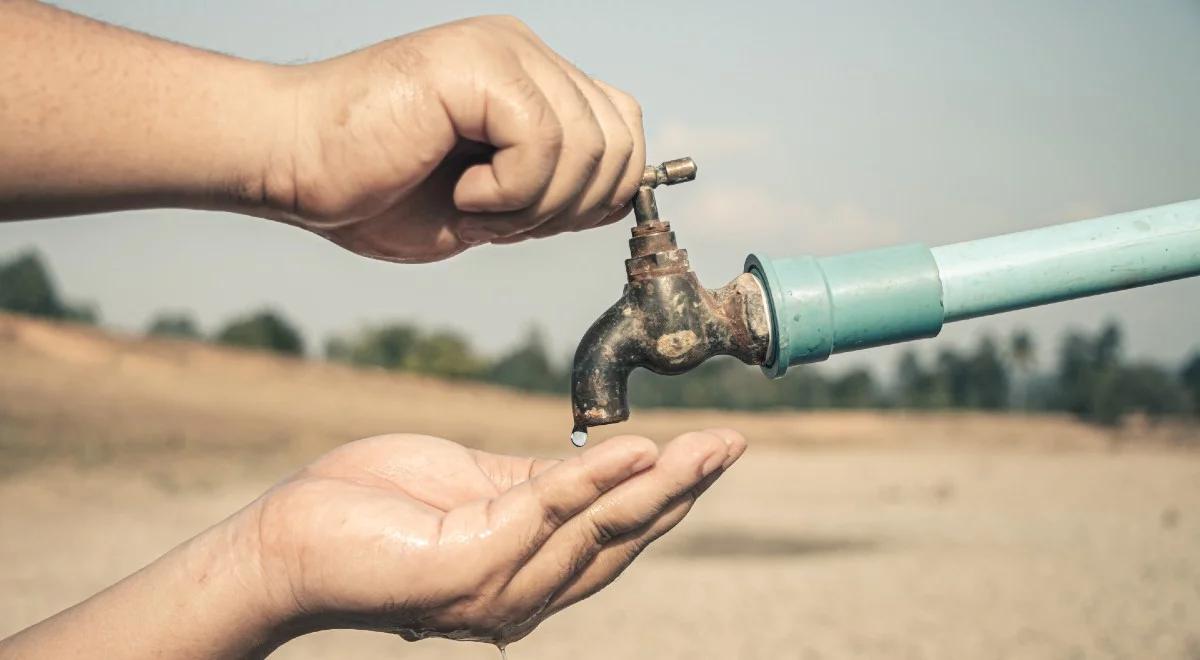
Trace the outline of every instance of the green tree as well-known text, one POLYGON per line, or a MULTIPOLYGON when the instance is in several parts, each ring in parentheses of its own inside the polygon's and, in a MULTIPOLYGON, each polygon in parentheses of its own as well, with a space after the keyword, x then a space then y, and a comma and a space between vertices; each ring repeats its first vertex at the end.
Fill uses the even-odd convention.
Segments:
POLYGON ((1057 378, 1059 388, 1055 397, 1055 407, 1080 416, 1086 415, 1091 408, 1091 391, 1095 376, 1095 367, 1090 339, 1082 333, 1073 331, 1067 334, 1061 342, 1058 355, 1057 378))
POLYGON ((859 368, 847 372, 833 379, 830 386, 831 402, 834 407, 843 408, 866 408, 877 407, 879 403, 878 391, 873 376, 868 369, 859 368))
POLYGON ((62 318, 66 316, 67 310, 57 291, 49 271, 38 253, 31 251, 16 255, 13 259, 0 264, 0 308, 17 313, 50 318, 62 318))
POLYGON ((935 400, 937 407, 966 408, 973 405, 973 382, 969 359, 962 356, 953 348, 946 348, 939 351, 937 358, 935 379, 936 385, 935 391, 940 395, 935 400))
POLYGON ((351 338, 336 337, 326 343, 326 356, 331 359, 349 362, 353 364, 399 370, 411 369, 421 334, 417 327, 408 323, 391 323, 364 329, 351 338))
POLYGON ((1001 358, 998 346, 991 337, 983 336, 966 366, 969 384, 969 396, 966 405, 973 408, 981 408, 987 410, 1000 410, 1007 407, 1009 396, 1009 380, 1007 370, 1001 358))
POLYGON ((1116 322, 1111 320, 1105 323, 1095 341, 1093 350, 1095 367, 1101 370, 1106 370, 1114 368, 1119 365, 1123 341, 1123 333, 1116 322))
POLYGON ((364 329, 353 335, 334 337, 326 341, 325 352, 327 358, 358 365, 379 367, 392 370, 411 371, 446 377, 471 377, 481 375, 485 362, 475 353, 468 340, 456 331, 444 330, 427 333, 411 323, 389 323, 364 329))
POLYGON ((49 269, 36 251, 27 251, 6 262, 0 262, 0 308, 17 313, 95 325, 99 319, 99 310, 91 303, 73 304, 64 301, 58 292, 49 269))
POLYGON ((158 313, 147 325, 146 335, 184 339, 200 339, 202 334, 195 320, 189 313, 181 311, 168 311, 158 313))
POLYGON ((802 409, 817 409, 830 407, 835 403, 830 380, 817 367, 810 365, 798 365, 789 369, 782 379, 775 381, 769 381, 763 378, 758 367, 752 368, 751 372, 757 378, 756 383, 758 387, 769 388, 770 395, 764 397, 772 407, 778 407, 802 409))
POLYGON ((1196 414, 1200 416, 1200 350, 1184 365, 1179 378, 1190 395, 1192 411, 1196 414))
POLYGON ((703 408, 746 410, 823 408, 831 406, 830 386, 817 368, 809 366, 794 367, 780 380, 765 379, 759 367, 746 365, 729 356, 716 356, 689 372, 676 376, 663 376, 639 368, 630 375, 630 399, 636 406, 659 407, 703 408))
POLYGON ((543 333, 535 326, 530 329, 520 344, 494 362, 487 370, 485 378, 491 382, 524 390, 546 392, 563 392, 569 387, 569 377, 565 370, 557 367, 550 358, 543 333))
POLYGON ((1061 346, 1058 363, 1058 407, 1090 421, 1108 425, 1118 424, 1129 413, 1139 411, 1151 416, 1179 414, 1188 409, 1186 378, 1178 379, 1159 366, 1144 363, 1128 365, 1121 362, 1122 334, 1116 322, 1108 322, 1093 338, 1077 331, 1068 335, 1061 346))
POLYGON ((351 356, 353 346, 347 338, 339 335, 335 335, 327 338, 324 345, 324 354, 325 358, 331 361, 352 363, 351 356))
POLYGON ((215 342, 232 346, 260 349, 288 355, 300 355, 304 353, 304 343, 300 332, 280 313, 270 309, 263 309, 233 319, 216 333, 215 342))
POLYGON ((937 374, 925 368, 917 352, 912 349, 907 349, 901 355, 897 363, 897 371, 896 384, 897 388, 896 403, 903 408, 926 409, 944 405, 942 391, 937 374))
POLYGON ((1014 397, 1016 407, 1021 410, 1028 410, 1030 406, 1030 383, 1036 364, 1036 354, 1034 340, 1028 330, 1018 329, 1011 335, 1009 343, 1009 354, 1018 375, 1015 380, 1014 397))
POLYGON ((1156 365, 1141 363, 1132 365, 1122 365, 1117 368, 1115 377, 1100 381, 1094 396, 1095 406, 1089 415, 1093 420, 1103 424, 1116 424, 1129 413, 1138 412, 1154 417, 1181 414, 1189 409, 1188 394, 1168 371, 1156 365))
POLYGON ((483 373, 485 362, 477 355, 467 339, 459 333, 451 330, 440 330, 419 337, 408 361, 408 368, 417 372, 446 377, 476 377, 483 373))

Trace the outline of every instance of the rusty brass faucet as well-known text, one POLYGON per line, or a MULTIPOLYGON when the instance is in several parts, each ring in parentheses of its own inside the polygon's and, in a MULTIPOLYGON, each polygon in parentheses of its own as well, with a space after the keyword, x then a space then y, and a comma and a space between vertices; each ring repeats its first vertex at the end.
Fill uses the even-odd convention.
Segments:
POLYGON ((767 377, 780 378, 790 366, 822 361, 838 353, 936 336, 945 323, 1200 275, 1200 199, 930 248, 913 243, 822 257, 804 255, 774 259, 755 253, 745 258, 744 273, 719 290, 703 289, 668 224, 659 217, 654 188, 694 180, 697 165, 686 157, 646 168, 633 203, 637 222, 632 232, 624 293, 587 331, 577 350, 572 371, 573 443, 584 445, 589 427, 628 419, 627 377, 638 366, 666 375, 682 374, 714 355, 732 355, 749 364, 759 364, 767 377))
POLYGON ((713 355, 732 355, 749 364, 763 363, 771 336, 764 290, 756 277, 746 272, 716 291, 704 288, 690 267, 686 250, 679 248, 670 224, 660 218, 654 190, 658 185, 672 185, 694 180, 698 168, 692 158, 682 158, 646 167, 633 204, 636 221, 629 244, 631 256, 625 263, 628 280, 622 296, 586 332, 577 348, 572 369, 573 443, 581 447, 586 441, 588 427, 628 420, 627 381, 631 371, 640 366, 659 374, 676 375, 692 369, 713 355))

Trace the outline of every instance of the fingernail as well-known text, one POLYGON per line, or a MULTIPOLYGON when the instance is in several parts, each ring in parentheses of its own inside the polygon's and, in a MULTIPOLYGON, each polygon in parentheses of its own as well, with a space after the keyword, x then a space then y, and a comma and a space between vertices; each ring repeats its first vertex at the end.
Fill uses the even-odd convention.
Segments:
MULTIPOLYGON (((725 470, 732 465, 740 456, 728 451, 723 461, 721 467, 725 470)), ((727 449, 728 450, 732 450, 734 444, 731 439, 723 434, 718 435, 723 441, 727 449)))
POLYGON ((471 226, 460 228, 457 232, 460 239, 467 243, 476 244, 486 243, 499 237, 500 234, 492 230, 482 227, 471 226))
POLYGON ((701 476, 708 476, 719 468, 721 468, 727 456, 723 453, 718 453, 708 458, 702 466, 701 471, 701 476))

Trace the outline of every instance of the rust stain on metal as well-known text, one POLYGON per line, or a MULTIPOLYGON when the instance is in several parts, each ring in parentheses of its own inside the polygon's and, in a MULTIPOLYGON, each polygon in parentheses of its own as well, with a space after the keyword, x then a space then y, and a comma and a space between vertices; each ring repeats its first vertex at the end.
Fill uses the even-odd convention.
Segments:
POLYGON ((697 335, 692 330, 684 330, 667 334, 659 337, 656 343, 656 349, 659 354, 668 358, 676 358, 687 353, 698 341, 697 335))
POLYGON ((695 164, 686 158, 648 169, 634 202, 636 221, 629 243, 631 257, 626 262, 628 281, 623 294, 586 332, 576 352, 572 374, 572 403, 576 429, 622 421, 628 418, 627 377, 637 367, 668 375, 684 373, 715 355, 731 355, 748 364, 762 364, 769 341, 770 327, 760 282, 753 275, 744 273, 716 291, 704 288, 690 267, 686 250, 679 249, 669 223, 660 219, 652 186, 688 181, 695 176, 695 164))

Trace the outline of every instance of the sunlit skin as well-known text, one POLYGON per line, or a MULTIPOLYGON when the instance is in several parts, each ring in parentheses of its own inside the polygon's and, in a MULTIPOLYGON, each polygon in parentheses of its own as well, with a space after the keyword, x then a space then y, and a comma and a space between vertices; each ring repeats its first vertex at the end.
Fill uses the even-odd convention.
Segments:
POLYGON ((299 76, 297 121, 308 138, 298 151, 293 171, 266 184, 266 197, 290 219, 358 253, 384 259, 412 262, 441 259, 480 243, 508 243, 603 225, 627 215, 646 161, 640 107, 629 95, 586 76, 552 51, 523 24, 510 18, 492 17, 439 26, 303 69, 299 76))
POLYGON ((266 495, 250 511, 260 519, 262 552, 285 560, 271 563, 264 577, 279 609, 312 616, 317 627, 357 627, 397 632, 408 640, 432 636, 499 642, 518 640, 549 615, 584 598, 611 582, 648 544, 681 521, 701 492, 742 454, 747 444, 732 430, 716 429, 681 436, 661 450, 645 437, 619 436, 564 462, 477 452, 440 438, 412 435, 383 436, 352 443, 327 455, 266 495))
MULTIPOLYGON (((151 207, 217 208, 301 226, 364 256, 403 262, 439 261, 477 244, 514 242, 597 226, 625 216, 646 159, 639 108, 628 94, 591 79, 553 52, 518 20, 502 17, 471 19, 433 28, 323 62, 289 67, 246 61, 146 37, 26 0, 0 0, 0 221, 151 207)), ((743 453, 746 441, 733 430, 713 429, 682 435, 660 449, 646 437, 618 436, 562 462, 481 453, 442 439, 415 435, 382 436, 342 445, 250 504, 107 590, 0 643, 0 658, 260 658, 295 636, 337 626, 389 631, 411 640, 430 636, 504 643, 522 638, 549 616, 606 586, 652 541, 681 521, 699 495, 743 453)))
POLYGON ((326 61, 296 66, 269 65, 193 49, 98 23, 32 2, 8 0, 0 7, 0 220, 149 207, 191 207, 236 211, 298 225, 365 256, 400 262, 435 262, 482 243, 508 243, 595 227, 626 216, 646 161, 640 105, 628 94, 588 77, 553 51, 520 21, 509 17, 474 18, 431 28, 326 61))
POLYGON ((98 595, 0 643, 0 658, 262 658, 291 638, 326 628, 355 628, 394 632, 408 640, 441 637, 505 644, 525 636, 545 618, 608 585, 653 541, 680 522, 700 495, 746 451, 745 439, 727 428, 684 434, 660 449, 646 437, 618 436, 564 461, 498 455, 472 450, 438 437, 399 434, 366 439, 336 449, 278 485, 239 512, 98 595))

